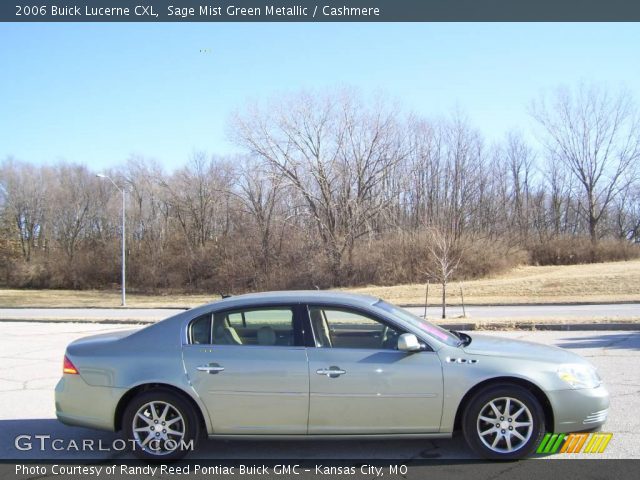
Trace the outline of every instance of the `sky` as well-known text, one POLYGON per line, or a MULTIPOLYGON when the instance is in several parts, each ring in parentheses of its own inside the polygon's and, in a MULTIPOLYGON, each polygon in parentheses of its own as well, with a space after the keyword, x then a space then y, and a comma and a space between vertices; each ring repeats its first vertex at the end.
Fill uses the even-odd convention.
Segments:
POLYGON ((171 170, 184 165, 194 150, 223 155, 240 151, 229 139, 229 120, 234 111, 242 111, 253 102, 266 101, 303 90, 330 90, 342 87, 354 88, 368 95, 382 93, 397 101, 402 108, 432 119, 459 111, 491 141, 499 141, 509 130, 531 131, 532 121, 528 111, 532 101, 562 85, 575 86, 582 82, 594 82, 613 89, 626 88, 640 101, 640 24, 600 23, 461 23, 186 23, 6 24, 0 25, 0 159, 10 156, 39 165, 63 161, 86 164, 95 169, 118 167, 134 154, 152 158, 171 170))

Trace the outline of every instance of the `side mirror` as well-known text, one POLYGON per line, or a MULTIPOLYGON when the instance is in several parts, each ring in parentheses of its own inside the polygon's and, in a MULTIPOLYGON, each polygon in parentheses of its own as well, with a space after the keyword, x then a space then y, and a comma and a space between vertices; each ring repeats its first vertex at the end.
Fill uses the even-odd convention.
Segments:
POLYGON ((416 335, 410 333, 406 333, 398 336, 398 342, 397 346, 398 350, 408 352, 415 352, 423 350, 421 346, 416 335))

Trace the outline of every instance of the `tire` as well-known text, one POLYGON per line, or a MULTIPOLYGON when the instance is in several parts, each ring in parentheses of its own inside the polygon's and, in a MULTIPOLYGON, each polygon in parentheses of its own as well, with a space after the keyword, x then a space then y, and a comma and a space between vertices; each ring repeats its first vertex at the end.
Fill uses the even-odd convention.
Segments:
POLYGON ((196 413, 188 401, 179 395, 165 389, 158 389, 141 393, 132 399, 127 406, 123 418, 123 431, 129 446, 137 457, 145 460, 160 461, 174 461, 183 457, 190 451, 195 449, 200 435, 200 427, 196 413))
POLYGON ((517 385, 504 384, 495 386, 482 390, 472 397, 463 414, 462 425, 465 439, 472 450, 477 454, 485 458, 496 460, 514 460, 528 456, 539 444, 545 432, 545 423, 544 412, 538 400, 529 390, 517 385))

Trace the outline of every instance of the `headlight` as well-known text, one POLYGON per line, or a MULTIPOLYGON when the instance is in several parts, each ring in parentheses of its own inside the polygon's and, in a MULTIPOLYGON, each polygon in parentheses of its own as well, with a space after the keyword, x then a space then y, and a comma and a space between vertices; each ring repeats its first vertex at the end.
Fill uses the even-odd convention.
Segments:
POLYGON ((596 388, 601 384, 601 380, 595 369, 587 365, 574 364, 570 365, 561 365, 557 372, 559 377, 573 388, 577 389, 582 388, 596 388))

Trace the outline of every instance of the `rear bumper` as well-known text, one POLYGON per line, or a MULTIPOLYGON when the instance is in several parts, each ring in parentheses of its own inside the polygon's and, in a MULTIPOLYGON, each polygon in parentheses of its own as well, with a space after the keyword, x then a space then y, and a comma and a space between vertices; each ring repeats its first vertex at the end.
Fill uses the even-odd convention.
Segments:
POLYGON ((68 425, 87 427, 111 431, 115 431, 115 416, 116 408, 120 399, 126 390, 117 388, 88 385, 79 375, 64 374, 56 386, 55 391, 55 406, 57 419, 68 425))
POLYGON ((606 421, 609 408, 609 394, 605 387, 602 385, 592 389, 577 389, 550 391, 546 392, 554 412, 554 433, 562 433, 586 431, 599 429, 606 421))

